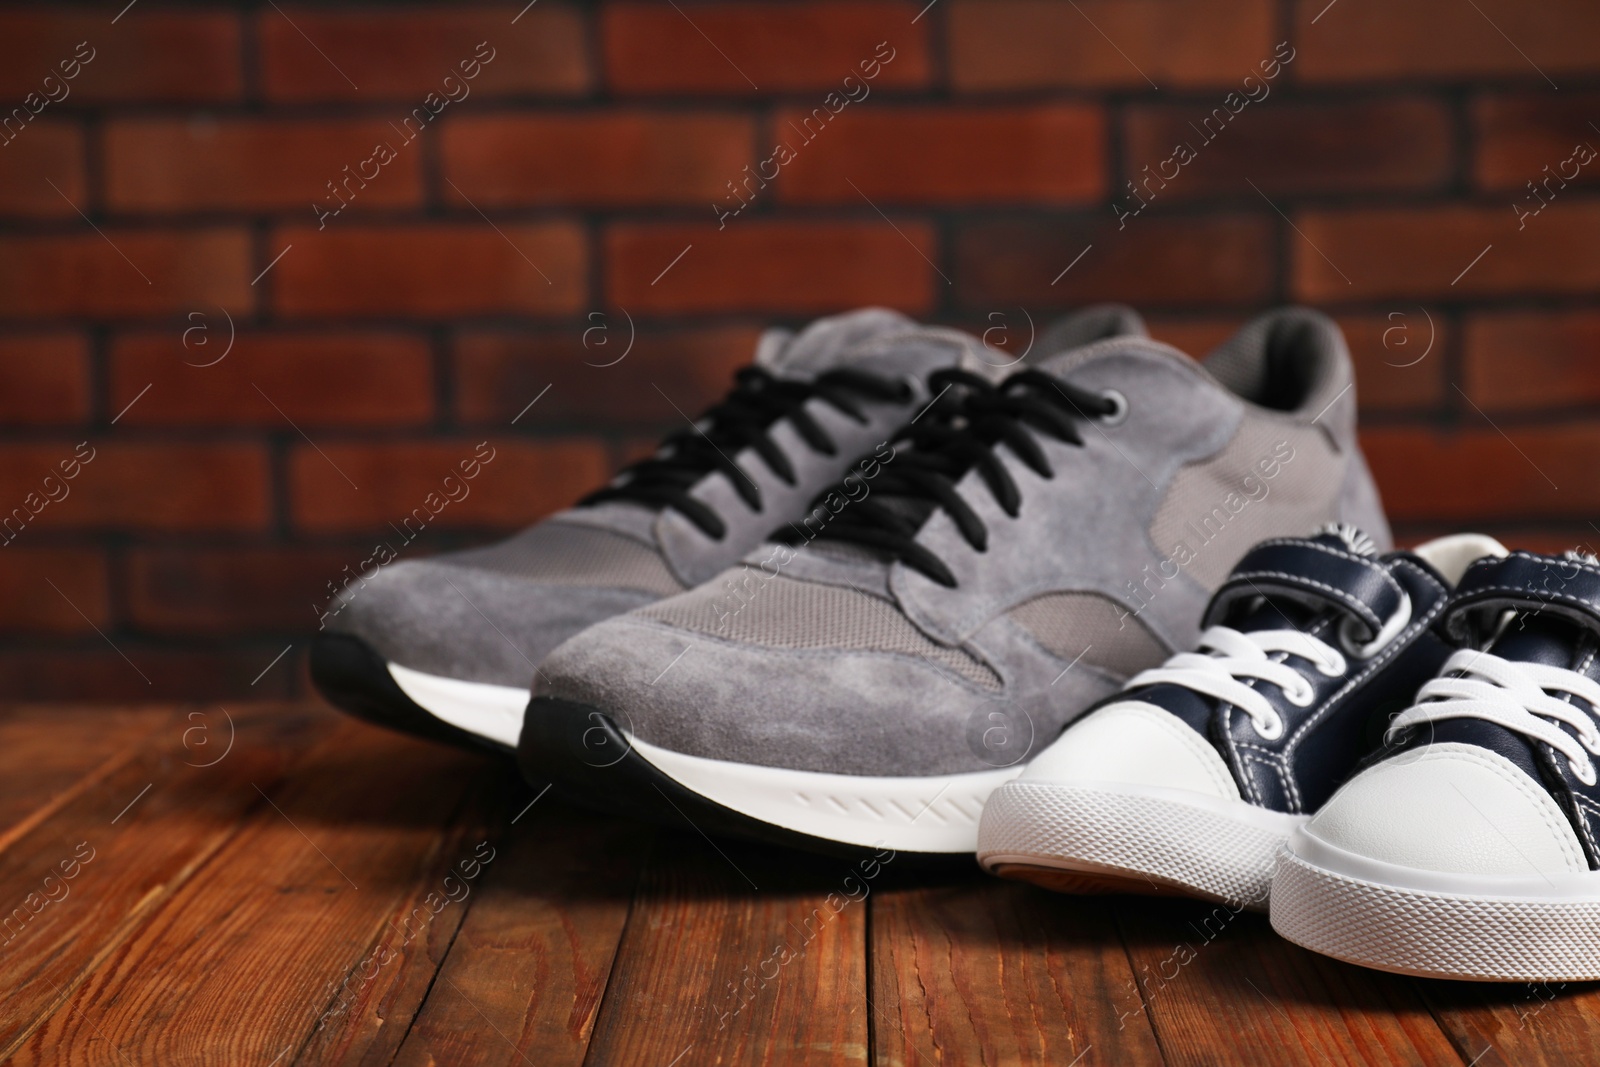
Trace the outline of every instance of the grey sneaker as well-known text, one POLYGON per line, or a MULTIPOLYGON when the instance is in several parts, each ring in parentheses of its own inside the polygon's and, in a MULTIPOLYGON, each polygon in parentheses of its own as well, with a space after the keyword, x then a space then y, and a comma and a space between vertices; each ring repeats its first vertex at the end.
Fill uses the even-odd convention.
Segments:
POLYGON ((881 845, 908 852, 971 853, 989 791, 1018 774, 1028 753, 1131 676, 1194 644, 1203 607, 1245 551, 1260 540, 1338 521, 1358 524, 1387 548, 1389 531, 1356 439, 1352 367, 1334 323, 1312 310, 1290 309, 1262 316, 1201 363, 1143 336, 1107 339, 1040 360, 996 386, 967 382, 960 402, 917 421, 781 535, 712 582, 594 626, 553 651, 537 678, 518 753, 524 774, 609 807, 692 822, 701 829, 818 847, 881 845))
MULTIPOLYGON (((584 501, 495 545, 382 567, 344 589, 311 649, 312 678, 328 700, 362 718, 437 739, 510 750, 517 741, 535 667, 556 645, 593 623, 693 587, 721 572, 757 545, 774 527, 803 516, 816 493, 845 475, 852 459, 888 438, 929 401, 927 375, 940 368, 958 368, 981 379, 997 377, 1013 358, 959 331, 921 326, 892 310, 866 309, 816 321, 798 334, 775 329, 763 335, 753 365, 738 371, 732 391, 689 429, 670 435, 654 457, 634 465, 584 501)), ((1097 308, 1063 325, 1060 343, 1139 326, 1131 312, 1097 308)))

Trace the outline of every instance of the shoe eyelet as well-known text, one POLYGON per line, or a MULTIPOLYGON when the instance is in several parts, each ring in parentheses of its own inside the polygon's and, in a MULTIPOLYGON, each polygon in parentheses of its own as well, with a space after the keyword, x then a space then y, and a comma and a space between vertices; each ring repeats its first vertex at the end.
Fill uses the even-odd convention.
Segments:
POLYGON ((1251 720, 1254 731, 1262 738, 1270 741, 1279 739, 1283 736, 1285 729, 1285 724, 1282 716, 1274 712, 1269 720, 1264 724, 1254 719, 1251 720))
POLYGON ((1115 389, 1107 389, 1101 392, 1101 398, 1110 402, 1113 406, 1113 410, 1105 415, 1098 416, 1097 420, 1102 426, 1113 427, 1119 425, 1125 421, 1129 413, 1129 402, 1123 393, 1115 389))
POLYGON ((1346 673, 1348 669, 1348 665, 1343 656, 1339 656, 1337 661, 1328 663, 1316 662, 1315 666, 1319 673, 1327 677, 1338 677, 1346 673))
POLYGON ((1303 685, 1293 690, 1284 690, 1285 698, 1294 706, 1303 708, 1311 705, 1315 698, 1315 689, 1308 681, 1302 680, 1303 685))

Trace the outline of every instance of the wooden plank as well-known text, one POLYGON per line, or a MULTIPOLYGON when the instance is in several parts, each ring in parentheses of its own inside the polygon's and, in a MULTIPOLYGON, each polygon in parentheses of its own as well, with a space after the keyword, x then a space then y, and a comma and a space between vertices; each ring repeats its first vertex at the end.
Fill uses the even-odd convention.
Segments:
MULTIPOLYGON (((123 709, 99 707, 51 707, 32 705, 0 708, 0 753, 4 753, 4 789, 0 791, 0 849, 17 839, 79 792, 93 785, 122 763, 132 758, 139 745, 156 729, 173 721, 174 711, 168 706, 123 709)), ((216 713, 200 712, 204 719, 216 713)))
POLYGON ((1264 915, 1234 912, 1226 906, 1181 899, 1118 897, 1112 905, 1138 979, 1138 989, 1169 1064, 1423 1064, 1465 1063, 1426 1006, 1411 979, 1350 966, 1306 951, 1276 936, 1264 915))
POLYGON ((283 1064, 389 1064, 410 1030, 481 888, 488 871, 500 860, 499 838, 508 795, 521 788, 507 765, 488 772, 468 790, 463 804, 450 814, 419 860, 420 874, 370 933, 370 940, 351 964, 329 976, 326 1004, 322 1006, 310 1034, 293 1057, 285 1054, 283 1064))
MULTIPOLYGON (((413 990, 417 985, 388 977, 402 973, 397 960, 371 963, 370 948, 381 940, 380 927, 421 895, 421 882, 434 870, 468 793, 494 780, 481 758, 386 733, 349 720, 340 720, 331 735, 296 766, 281 786, 253 774, 232 780, 257 798, 247 817, 201 871, 147 912, 137 932, 66 995, 64 1003, 18 1048, 14 1063, 284 1063, 330 1018, 341 1028, 366 1016, 337 1009, 348 989, 340 984, 351 973, 385 975, 386 989, 413 990)), ((209 823, 216 796, 190 796, 191 820, 209 823)), ((398 956, 424 955, 435 942, 423 936, 401 947, 398 956)), ((140 821, 131 828, 147 846, 163 835, 140 821)), ((360 1051, 360 1028, 334 1049, 360 1051)), ((462 907, 450 905, 448 923, 458 923, 462 907)), ((377 986, 363 983, 357 996, 369 996, 377 986)))
MULTIPOLYGON (((271 788, 285 769, 325 731, 326 713, 312 716, 300 709, 267 706, 233 712, 226 736, 233 738, 226 756, 206 767, 194 764, 216 758, 183 733, 194 724, 181 715, 87 787, 76 791, 43 821, 17 838, 0 856, 0 989, 5 989, 5 1009, 0 1014, 0 1060, 13 1053, 67 999, 89 971, 106 959, 238 829, 240 815, 262 802, 251 781, 271 788)), ((62 745, 77 744, 76 736, 57 735, 62 745)), ((223 726, 214 723, 214 741, 221 743, 223 726)))
POLYGON ((497 846, 498 856, 485 876, 446 960, 395 1061, 396 1067, 452 1064, 574 1067, 582 1063, 627 918, 637 879, 654 832, 651 828, 569 807, 550 797, 529 796, 533 804, 497 846))
POLYGON ((1416 983, 1424 999, 1468 1061, 1479 1067, 1564 1067, 1600 1063, 1600 987, 1593 983, 1469 983, 1419 979, 1416 983))
POLYGON ((872 883, 852 862, 720 841, 713 845, 695 834, 662 831, 647 863, 594 1031, 586 1063, 600 1067, 619 1064, 805 1065, 865 1064, 869 1050, 865 1000, 867 909, 862 902, 872 883))
POLYGON ((1028 885, 987 878, 974 871, 943 878, 941 884, 885 887, 872 898, 872 950, 875 1063, 900 1067, 952 1062, 1011 1064, 1158 1064, 1163 1061, 1148 1019, 1142 1013, 1129 962, 1104 899, 1055 895, 1028 885))

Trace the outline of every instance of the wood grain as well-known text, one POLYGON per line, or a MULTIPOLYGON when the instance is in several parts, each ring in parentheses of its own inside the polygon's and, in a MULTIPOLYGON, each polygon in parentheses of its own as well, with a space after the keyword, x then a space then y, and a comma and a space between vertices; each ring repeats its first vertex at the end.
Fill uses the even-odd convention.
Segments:
MULTIPOLYGON (((197 1064, 285 1062, 328 1020, 339 1026, 350 1014, 335 1011, 344 978, 361 969, 385 922, 419 894, 421 880, 466 795, 482 778, 483 760, 344 720, 280 788, 253 777, 243 787, 257 798, 244 821, 202 868, 152 910, 126 944, 89 974, 14 1058, 18 1064, 51 1062, 197 1064)), ((426 951, 421 941, 400 948, 399 956, 426 951)), ((460 907, 451 907, 451 921, 459 922, 460 907)))
POLYGON ((1465 1062, 1421 1000, 1411 980, 1347 965, 1306 951, 1276 936, 1264 916, 1192 900, 1119 896, 1112 905, 1138 980, 1139 990, 1169 1065, 1235 1063, 1335 1065, 1358 1064, 1453 1064, 1465 1062))
POLYGON ((1467 1059, 1478 1067, 1555 1067, 1600 1063, 1600 988, 1594 983, 1470 983, 1420 980, 1416 982, 1424 1000, 1467 1059))
POLYGON ((867 1063, 866 966, 866 895, 874 879, 852 862, 719 842, 714 846, 692 833, 663 832, 657 839, 639 886, 585 1063, 599 1067, 615 1064, 742 1065, 854 1065, 867 1063))
POLYGON ((385 733, 320 708, 235 707, 226 737, 214 708, 0 710, 0 812, 15 821, 0 833, 0 1059, 11 1063, 337 1065, 564 1067, 835 1064, 952 1065, 1350 1064, 1559 1065, 1600 1063, 1600 988, 1434 982, 1372 972, 1307 953, 1276 937, 1262 917, 1186 900, 1059 895, 955 865, 935 869, 887 854, 868 864, 725 842, 583 812, 526 790, 507 764, 385 733))
POLYGON ((1142 1013, 1129 962, 1103 899, 1052 894, 1028 885, 988 878, 973 870, 930 887, 913 878, 908 886, 882 889, 872 900, 872 953, 876 1064, 912 1067, 947 1062, 994 1064, 1158 1064, 1162 1061, 1149 1020, 1142 1013))
POLYGON ((653 831, 646 827, 569 807, 548 796, 539 798, 496 847, 499 852, 475 896, 436 981, 395 1059, 396 1067, 428 1067, 441 1063, 561 1066, 582 1064, 653 831))
POLYGON ((70 1014, 64 1006, 87 973, 108 958, 239 829, 241 816, 262 801, 249 782, 273 787, 292 762, 331 726, 326 717, 267 706, 234 715, 233 745, 227 757, 209 767, 195 767, 193 745, 185 747, 186 717, 173 716, 125 761, 73 788, 69 799, 0 854, 0 910, 13 917, 41 894, 59 897, 1 936, 10 938, 0 950, 0 989, 5 989, 4 1010, 0 1014, 0 1060, 13 1053, 25 1059, 18 1047, 55 1013, 70 1014), (63 864, 74 864, 72 879, 64 879, 63 864), (53 888, 47 876, 61 881, 66 891, 53 888))
POLYGON ((0 709, 0 753, 4 754, 4 788, 0 790, 0 850, 48 816, 79 791, 85 789, 134 756, 143 741, 161 725, 173 723, 175 713, 171 707, 148 707, 133 709, 21 706, 0 709))

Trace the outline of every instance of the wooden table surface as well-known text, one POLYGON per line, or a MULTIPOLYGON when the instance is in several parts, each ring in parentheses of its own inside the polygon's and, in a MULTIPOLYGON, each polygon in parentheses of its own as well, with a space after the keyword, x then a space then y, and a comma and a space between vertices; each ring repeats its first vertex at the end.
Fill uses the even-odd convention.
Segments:
POLYGON ((313 706, 134 708, 25 707, 0 712, 0 1061, 22 1064, 492 1064, 569 1065, 832 1064, 1559 1064, 1600 1063, 1600 988, 1452 984, 1396 978, 1318 958, 1276 938, 1263 918, 1181 900, 1067 897, 985 877, 974 868, 920 869, 906 856, 863 865, 705 838, 689 825, 660 829, 588 813, 521 785, 507 764, 390 735, 313 706))

